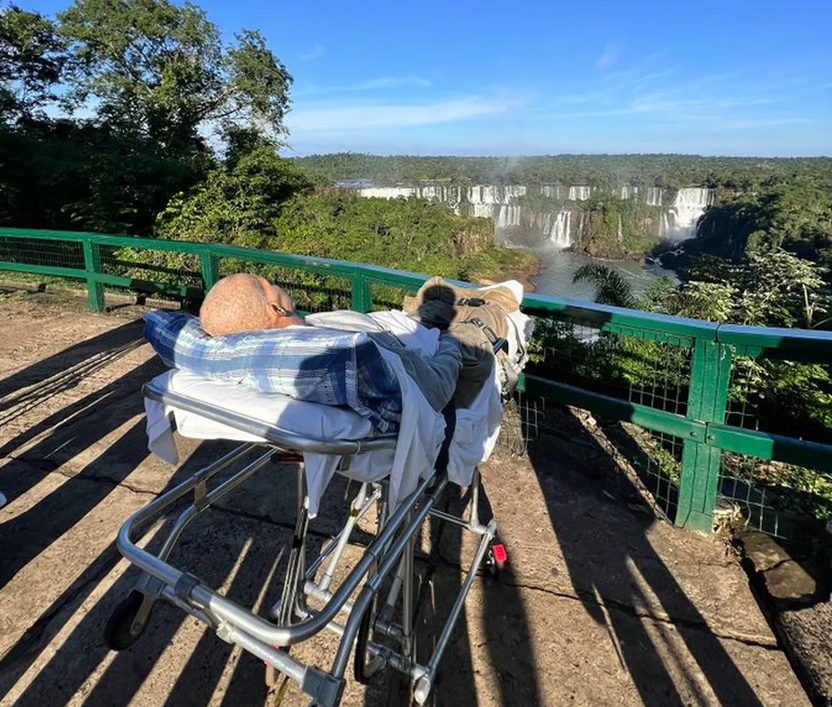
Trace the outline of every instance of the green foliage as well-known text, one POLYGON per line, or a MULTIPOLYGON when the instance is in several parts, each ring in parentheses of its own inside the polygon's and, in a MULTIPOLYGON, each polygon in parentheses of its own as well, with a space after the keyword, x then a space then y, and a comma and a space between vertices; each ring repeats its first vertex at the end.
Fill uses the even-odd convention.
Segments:
POLYGON ((713 257, 701 258, 693 264, 689 274, 695 281, 681 288, 675 309, 687 316, 700 316, 700 305, 712 314, 702 318, 746 324, 812 328, 830 308, 830 294, 824 280, 825 268, 776 247, 750 252, 746 260, 739 264, 713 257))
POLYGON ((594 155, 568 155, 521 157, 382 156, 353 153, 339 153, 298 158, 298 163, 311 174, 327 180, 372 179, 380 186, 435 181, 457 184, 542 184, 587 185, 610 188, 622 184, 673 189, 697 184, 720 189, 725 193, 751 189, 765 183, 793 183, 800 177, 829 181, 832 171, 832 158, 752 158, 710 157, 670 154, 594 155))
MULTIPOLYGON (((291 78, 257 32, 243 31, 230 46, 221 41, 218 28, 194 4, 177 5, 167 0, 79 0, 59 16, 57 24, 46 17, 12 7, 0 12, 0 223, 17 226, 151 234, 158 215, 175 194, 191 190, 217 163, 201 131, 218 129, 228 144, 229 165, 261 147, 275 148, 284 132, 283 117, 288 109, 291 78), (41 108, 50 103, 68 111, 82 106, 91 118, 47 118, 41 108)), ((285 163, 278 175, 253 167, 250 175, 238 173, 229 189, 247 191, 246 177, 252 178, 247 215, 227 215, 251 230, 258 198, 266 202, 258 223, 270 223, 276 213, 269 210, 269 200, 288 198, 301 180, 295 167, 285 163), (271 194, 258 180, 273 179, 289 192, 271 194)), ((222 176, 214 172, 204 200, 221 187, 222 176)))
POLYGON ((53 89, 61 79, 66 60, 63 43, 57 34, 54 24, 48 19, 38 13, 25 11, 15 6, 0 10, 0 123, 30 117, 34 111, 54 97, 53 89))
POLYGON ((274 247, 285 252, 343 259, 461 279, 502 274, 517 266, 524 268, 537 262, 533 257, 520 251, 493 246, 493 227, 488 220, 457 216, 443 206, 417 199, 365 199, 354 195, 334 193, 318 193, 312 196, 295 198, 286 204, 275 224, 277 234, 274 247))
POLYGON ((457 277, 465 281, 476 282, 487 279, 497 281, 516 278, 522 279, 537 272, 540 264, 538 258, 530 251, 520 248, 503 247, 494 245, 489 245, 483 249, 465 256, 461 259, 461 268, 457 277))
POLYGON ((73 88, 72 98, 80 104, 95 96, 94 109, 99 120, 117 129, 150 137, 173 149, 198 141, 197 128, 208 123, 223 124, 240 120, 264 125, 272 135, 284 133, 283 118, 288 106, 288 89, 292 79, 280 61, 268 49, 260 33, 245 30, 236 37, 236 44, 228 47, 221 42, 218 28, 207 19, 204 12, 190 3, 180 6, 165 0, 125 0, 115 3, 108 0, 76 0, 75 4, 59 16, 61 33, 69 45, 73 66, 69 81, 73 88))
POLYGON ((11 226, 96 231, 110 233, 150 234, 156 215, 176 192, 187 189, 205 173, 211 157, 203 150, 196 150, 190 155, 171 155, 152 140, 135 135, 117 134, 97 126, 66 121, 29 121, 24 124, 0 130, 0 224, 11 226))
POLYGON ((767 183, 753 192, 734 193, 724 197, 720 204, 707 210, 700 225, 698 238, 689 252, 715 255, 740 261, 751 252, 782 248, 803 258, 832 265, 832 175, 807 172, 796 176, 792 181, 767 183))
POLYGON ((637 303, 629 283, 616 271, 602 263, 590 262, 582 266, 573 274, 573 283, 587 281, 594 285, 596 289, 595 301, 599 303, 621 307, 632 308, 636 307, 637 303))
POLYGON ((236 159, 231 167, 221 166, 209 172, 204 180, 189 192, 176 195, 157 218, 156 234, 162 238, 232 244, 256 248, 273 248, 277 232, 275 222, 284 203, 296 194, 309 192, 312 185, 306 176, 292 163, 279 157, 271 147, 260 147, 236 159))

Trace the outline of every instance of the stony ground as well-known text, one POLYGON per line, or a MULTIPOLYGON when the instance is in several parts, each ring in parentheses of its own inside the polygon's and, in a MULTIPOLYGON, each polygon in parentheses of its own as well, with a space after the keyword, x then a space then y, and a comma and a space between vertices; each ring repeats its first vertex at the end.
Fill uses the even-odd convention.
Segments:
MULTIPOLYGON (((115 534, 127 516, 222 449, 220 444, 181 441, 185 467, 177 472, 146 452, 140 385, 163 369, 143 342, 139 308, 126 306, 104 316, 86 313, 83 301, 66 295, 6 290, 0 297, 0 486, 9 499, 0 520, 0 703, 28 705, 257 705, 269 703, 261 663, 226 644, 169 606, 157 606, 149 631, 130 651, 108 652, 100 636, 113 607, 129 592, 135 576, 115 550, 115 534)), ((804 705, 808 700, 750 593, 744 572, 720 542, 681 532, 631 504, 632 489, 599 440, 578 418, 563 412, 563 436, 532 446, 527 457, 515 458, 502 448, 484 470, 488 500, 511 556, 509 567, 498 579, 478 578, 443 664, 434 699, 437 705, 679 705, 683 704, 804 705)), ((292 488, 273 467, 194 523, 172 559, 239 601, 262 608, 275 601, 291 520, 292 488)), ((434 559, 418 563, 424 582, 419 627, 422 648, 436 638, 436 616, 448 607, 473 547, 445 528, 431 546, 427 532, 422 549, 434 559)), ((350 684, 344 703, 350 705, 401 704, 401 693, 384 679, 366 689, 350 684)), ((326 638, 302 647, 298 654, 323 664, 332 656, 333 640, 326 638)), ((341 516, 339 509, 315 521, 316 538, 333 529, 341 516)), ((329 490, 333 508, 342 509, 343 483, 329 490)), ((301 695, 290 691, 283 704, 306 704, 301 695)))

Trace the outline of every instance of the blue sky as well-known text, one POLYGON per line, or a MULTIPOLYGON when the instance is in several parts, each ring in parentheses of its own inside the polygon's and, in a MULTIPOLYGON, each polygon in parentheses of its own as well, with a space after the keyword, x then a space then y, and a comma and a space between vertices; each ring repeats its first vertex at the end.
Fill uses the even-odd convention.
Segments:
MULTIPOLYGON (((297 1, 287 2, 197 1, 229 39, 242 28, 259 28, 295 78, 289 140, 295 154, 349 150, 389 154, 521 154, 655 152, 778 156, 832 154, 832 0, 713 0, 598 1, 432 2, 297 1)), ((20 5, 50 13, 68 6, 68 2, 24 2, 20 5)))

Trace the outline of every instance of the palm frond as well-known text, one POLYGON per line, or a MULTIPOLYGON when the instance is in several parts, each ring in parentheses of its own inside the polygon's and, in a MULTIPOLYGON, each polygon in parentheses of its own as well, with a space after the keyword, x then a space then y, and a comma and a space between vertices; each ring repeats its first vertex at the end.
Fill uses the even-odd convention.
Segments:
POLYGON ((611 268, 601 263, 587 263, 579 268, 573 276, 573 283, 586 281, 594 285, 596 290, 595 301, 601 304, 630 308, 636 308, 638 304, 629 284, 620 274, 611 268))

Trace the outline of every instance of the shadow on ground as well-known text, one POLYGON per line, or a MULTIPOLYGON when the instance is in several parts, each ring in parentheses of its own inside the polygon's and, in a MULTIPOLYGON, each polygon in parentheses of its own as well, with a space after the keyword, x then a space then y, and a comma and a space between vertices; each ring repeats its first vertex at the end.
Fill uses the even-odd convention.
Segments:
MULTIPOLYGON (((631 479, 621 470, 598 442, 567 409, 555 412, 560 436, 571 439, 585 458, 598 460, 597 464, 564 463, 564 457, 552 458, 552 439, 540 439, 529 443, 528 456, 540 481, 552 526, 559 543, 572 585, 582 597, 585 610, 597 624, 605 626, 644 704, 660 706, 689 704, 690 696, 679 693, 679 670, 686 674, 686 683, 693 688, 704 679, 721 705, 762 705, 752 687, 714 634, 704 628, 707 622, 648 540, 646 532, 656 520, 646 504, 632 515, 632 521, 612 529, 597 516, 588 515, 574 502, 578 496, 597 499, 595 512, 604 514, 604 506, 620 505, 640 496, 631 479), (657 645, 657 636, 638 620, 639 608, 657 604, 670 616, 685 617, 674 624, 689 656, 673 655, 673 644, 657 645)), ((699 693, 697 702, 708 703, 709 695, 699 693)))
MULTIPOLYGON (((543 440, 531 443, 528 456, 535 470, 514 488, 500 484, 500 469, 491 465, 480 511, 484 521, 510 496, 542 499, 542 512, 528 510, 527 527, 550 527, 557 539, 534 561, 550 572, 556 551, 561 552, 576 595, 563 598, 552 590, 539 591, 540 601, 563 601, 573 613, 574 623, 535 625, 521 566, 512 565, 497 579, 481 577, 450 641, 433 702, 448 706, 552 704, 558 686, 541 677, 554 661, 570 671, 569 654, 540 653, 541 636, 548 631, 577 635, 585 615, 608 631, 641 702, 652 706, 695 702, 702 676, 719 703, 759 705, 755 692, 714 634, 704 628, 707 622, 646 536, 653 519, 643 514, 621 516, 623 505, 636 491, 592 436, 569 413, 562 413, 561 433, 575 445, 543 440), (671 627, 694 660, 672 654, 679 641, 660 644, 661 636, 640 620, 643 607, 657 603, 676 619, 671 627), (621 523, 604 516, 615 508, 621 523), (680 681, 692 686, 683 696, 680 681)), ((154 486, 147 481, 163 478, 147 457, 139 387, 162 369, 153 358, 125 367, 125 357, 138 346, 141 324, 129 323, 18 370, 0 382, 0 414, 15 414, 15 433, 3 436, 3 489, 9 496, 8 519, 0 527, 0 590, 25 572, 57 541, 97 531, 77 530, 118 493, 131 497, 122 517, 107 519, 105 532, 111 536, 132 509, 217 457, 226 447, 213 443, 198 445, 182 467, 154 486), (68 400, 58 409, 40 405, 76 387, 92 373, 107 378, 98 389, 68 400)), ((32 611, 29 628, 0 655, 0 695, 13 690, 17 704, 123 705, 150 699, 156 704, 262 704, 267 699, 261 662, 227 645, 174 608, 158 605, 148 631, 132 649, 116 655, 105 648, 101 632, 114 607, 129 593, 137 574, 123 567, 113 542, 101 541, 101 550, 81 565, 55 597, 32 611)), ((291 539, 286 508, 294 504, 276 489, 273 469, 265 468, 251 489, 243 487, 227 507, 209 511, 194 523, 175 551, 174 560, 244 605, 267 605, 276 599, 284 568, 276 562, 291 539)), ((431 524, 430 555, 418 562, 423 581, 417 634, 422 658, 429 652, 463 580, 474 545, 450 525, 431 524)), ((364 692, 351 692, 345 704, 401 704, 401 693, 385 682, 364 692)), ((343 514, 344 483, 336 482, 328 493, 343 514)), ((336 519, 329 515, 316 522, 317 536, 334 528, 336 519)), ((608 697, 632 704, 622 684, 622 694, 608 697)), ((458 510, 461 500, 451 497, 449 509, 458 510)), ((306 703, 293 694, 287 704, 306 703)), ((33 598, 44 587, 31 584, 33 598)), ((527 512, 521 500, 518 515, 527 512)))

